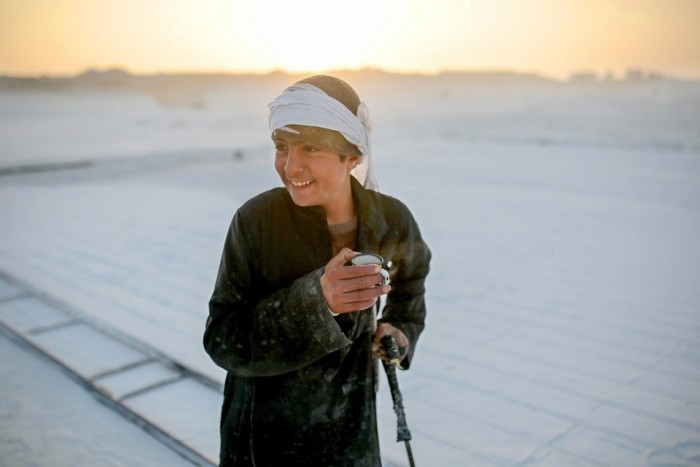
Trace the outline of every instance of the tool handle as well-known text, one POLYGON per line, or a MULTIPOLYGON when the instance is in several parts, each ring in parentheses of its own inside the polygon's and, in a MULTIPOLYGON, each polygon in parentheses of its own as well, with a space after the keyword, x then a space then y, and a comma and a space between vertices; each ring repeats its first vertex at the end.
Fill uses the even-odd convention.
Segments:
POLYGON ((383 362, 390 388, 391 395, 393 402, 393 407, 397 417, 397 441, 407 441, 411 439, 411 434, 407 426, 403 403, 403 399, 398 385, 398 381, 396 375, 396 368, 400 361, 399 356, 399 352, 393 337, 388 335, 381 338, 380 343, 384 349, 390 362, 383 362))
POLYGON ((395 340, 392 336, 387 334, 380 339, 380 343, 384 349, 391 365, 398 366, 400 362, 400 354, 395 340))

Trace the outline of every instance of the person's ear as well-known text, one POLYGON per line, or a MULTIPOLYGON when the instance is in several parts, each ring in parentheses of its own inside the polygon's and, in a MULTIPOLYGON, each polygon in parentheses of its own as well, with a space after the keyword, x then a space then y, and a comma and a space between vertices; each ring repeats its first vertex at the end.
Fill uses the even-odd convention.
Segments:
POLYGON ((355 156, 350 156, 348 159, 348 170, 352 170, 358 166, 361 160, 361 156, 357 155, 355 156))

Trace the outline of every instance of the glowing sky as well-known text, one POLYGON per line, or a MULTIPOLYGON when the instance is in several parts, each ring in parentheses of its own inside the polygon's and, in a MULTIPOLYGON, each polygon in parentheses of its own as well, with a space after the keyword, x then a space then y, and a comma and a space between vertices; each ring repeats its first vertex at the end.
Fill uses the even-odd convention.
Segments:
POLYGON ((563 77, 570 73, 585 70, 620 73, 634 67, 685 77, 700 77, 700 0, 284 0, 0 0, 0 75, 74 74, 91 67, 100 68, 123 67, 133 72, 184 71, 319 71, 327 69, 373 67, 396 71, 433 72, 458 69, 477 70, 510 69, 563 77))

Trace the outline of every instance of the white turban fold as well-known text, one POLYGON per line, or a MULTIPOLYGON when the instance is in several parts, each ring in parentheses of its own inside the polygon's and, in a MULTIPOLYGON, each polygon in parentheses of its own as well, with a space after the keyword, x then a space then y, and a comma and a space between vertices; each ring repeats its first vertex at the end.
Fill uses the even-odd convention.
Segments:
POLYGON ((297 83, 287 88, 275 99, 269 105, 269 129, 273 133, 290 125, 301 125, 322 128, 337 131, 349 142, 356 146, 361 154, 361 161, 351 172, 365 188, 379 191, 371 161, 371 123, 367 107, 362 101, 358 108, 357 115, 353 114, 347 107, 315 86, 307 83, 297 83))

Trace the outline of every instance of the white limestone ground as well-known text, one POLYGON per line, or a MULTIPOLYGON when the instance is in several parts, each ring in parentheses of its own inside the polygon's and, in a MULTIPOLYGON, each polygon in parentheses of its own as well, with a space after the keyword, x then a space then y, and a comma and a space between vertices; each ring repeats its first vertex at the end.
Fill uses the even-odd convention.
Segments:
MULTIPOLYGON (((700 160, 692 111, 675 101, 663 101, 663 107, 683 110, 646 113, 638 119, 647 131, 641 135, 619 109, 610 110, 582 96, 547 95, 555 107, 540 95, 475 103, 469 115, 455 111, 455 102, 423 100, 415 113, 379 108, 375 155, 382 191, 402 199, 413 211, 435 256, 428 285, 429 320, 411 371, 399 373, 417 465, 550 466, 687 466, 700 464, 700 229, 700 160), (497 129, 468 127, 481 119, 503 125, 497 129), (564 119, 538 128, 548 111, 564 119), (530 105, 534 116, 530 119, 520 111, 530 105), (575 114, 577 101, 587 113, 575 114), (382 119, 388 128, 379 134, 382 119)), ((164 156, 98 163, 90 169, 0 177, 0 269, 77 309, 87 317, 143 341, 186 366, 220 381, 224 374, 210 362, 201 347, 201 334, 226 227, 238 204, 277 183, 264 134, 258 144, 245 146, 243 160, 215 156, 179 163, 164 156)), ((404 446, 395 442, 395 419, 385 384, 379 394, 382 451, 386 465, 406 465, 404 446)), ((642 97, 615 100, 629 110, 659 110, 642 97)))
POLYGON ((119 467, 126 465, 148 467, 156 465, 188 466, 192 464, 164 445, 145 435, 143 430, 96 400, 63 373, 57 367, 9 341, 4 334, 0 334, 0 379, 0 395, 3 401, 0 405, 0 415, 3 421, 0 425, 0 457, 3 466, 43 466, 72 467, 80 465, 96 465, 119 467))

